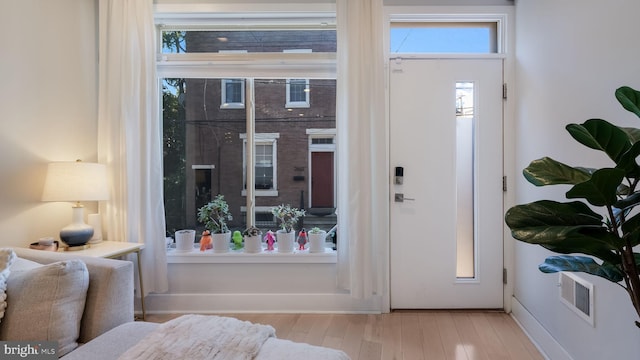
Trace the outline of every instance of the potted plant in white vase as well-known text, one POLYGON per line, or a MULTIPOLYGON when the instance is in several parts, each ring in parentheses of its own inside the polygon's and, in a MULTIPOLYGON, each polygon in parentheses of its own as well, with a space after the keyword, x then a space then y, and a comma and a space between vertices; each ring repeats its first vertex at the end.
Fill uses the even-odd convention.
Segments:
POLYGON ((321 253, 325 252, 326 231, 322 230, 318 227, 314 227, 308 232, 309 244, 309 253, 321 253))
POLYGON ((289 205, 283 204, 272 208, 271 213, 277 218, 280 225, 280 229, 276 233, 277 244, 278 252, 285 253, 289 253, 293 252, 295 239, 295 234, 294 227, 297 223, 299 218, 305 215, 305 211, 297 208, 293 208, 289 205))
POLYGON ((244 240, 244 251, 247 253, 258 253, 262 251, 262 232, 256 226, 251 226, 246 229, 242 233, 244 240))
POLYGON ((198 220, 205 225, 206 229, 210 231, 212 238, 214 252, 228 252, 230 243, 231 233, 227 225, 227 222, 233 219, 223 195, 219 194, 212 201, 198 209, 198 220))

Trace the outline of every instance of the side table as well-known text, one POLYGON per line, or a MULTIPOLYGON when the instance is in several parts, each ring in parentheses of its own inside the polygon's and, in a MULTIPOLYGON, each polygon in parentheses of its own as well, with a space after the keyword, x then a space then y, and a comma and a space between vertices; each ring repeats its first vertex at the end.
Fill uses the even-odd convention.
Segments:
POLYGON ((141 311, 142 309, 142 320, 145 320, 146 313, 145 309, 142 271, 140 251, 145 248, 144 244, 136 243, 112 241, 105 240, 98 243, 92 244, 89 248, 80 250, 75 250, 71 253, 84 256, 107 258, 117 258, 132 253, 136 253, 137 257, 139 281, 140 285, 141 311))

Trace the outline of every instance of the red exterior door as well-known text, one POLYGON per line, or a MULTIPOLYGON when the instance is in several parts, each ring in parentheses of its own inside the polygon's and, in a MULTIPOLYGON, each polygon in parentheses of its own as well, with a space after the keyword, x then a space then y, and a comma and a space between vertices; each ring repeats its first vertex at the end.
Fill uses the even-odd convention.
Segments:
POLYGON ((311 152, 311 208, 334 208, 334 152, 311 152))

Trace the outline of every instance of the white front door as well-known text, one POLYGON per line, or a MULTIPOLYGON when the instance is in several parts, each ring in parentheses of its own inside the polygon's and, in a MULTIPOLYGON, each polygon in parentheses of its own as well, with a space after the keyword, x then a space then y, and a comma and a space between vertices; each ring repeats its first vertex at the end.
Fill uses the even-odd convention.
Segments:
POLYGON ((390 153, 391 175, 402 174, 402 183, 397 185, 392 175, 391 192, 390 226, 391 306, 395 309, 503 308, 503 274, 502 109, 502 59, 408 59, 390 62, 390 153))

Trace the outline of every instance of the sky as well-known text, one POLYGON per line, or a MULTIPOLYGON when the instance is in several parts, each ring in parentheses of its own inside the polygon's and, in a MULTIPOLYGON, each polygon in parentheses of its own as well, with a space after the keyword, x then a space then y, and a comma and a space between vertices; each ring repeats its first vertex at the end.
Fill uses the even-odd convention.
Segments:
POLYGON ((392 28, 390 34, 390 54, 403 53, 490 53, 490 30, 486 28, 406 28, 392 28))

